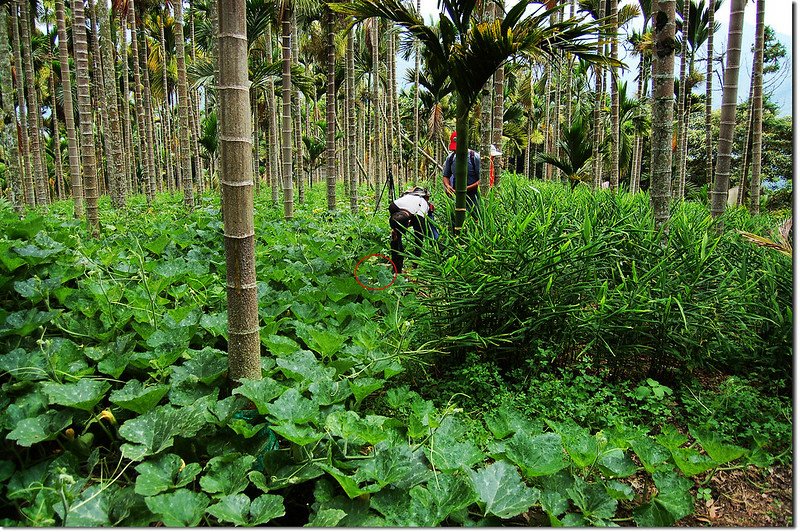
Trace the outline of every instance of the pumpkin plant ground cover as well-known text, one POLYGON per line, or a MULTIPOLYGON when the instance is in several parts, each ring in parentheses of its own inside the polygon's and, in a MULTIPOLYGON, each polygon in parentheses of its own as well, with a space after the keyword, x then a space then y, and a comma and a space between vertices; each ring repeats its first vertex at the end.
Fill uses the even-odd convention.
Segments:
POLYGON ((760 447, 742 447, 712 433, 664 426, 657 432, 629 425, 590 430, 565 417, 535 418, 509 407, 467 415, 454 403, 442 406, 405 385, 409 373, 425 366, 431 354, 413 343, 413 325, 426 319, 415 303, 414 285, 401 276, 386 290, 365 290, 352 275, 359 257, 384 251, 387 236, 382 221, 342 214, 321 218, 311 208, 323 198, 314 194, 290 222, 264 197, 257 198, 256 247, 263 378, 232 386, 227 380, 224 262, 218 204, 205 196, 193 212, 186 213, 178 196, 159 195, 149 208, 142 198, 132 198, 126 212, 116 212, 101 201, 101 238, 89 238, 66 204, 55 203, 47 214, 32 212, 20 221, 7 203, 0 205, 0 358, 2 458, 0 462, 0 523, 4 526, 323 526, 562 525, 787 524, 786 483, 767 489, 763 474, 768 468, 781 479, 791 478, 791 469, 766 459, 760 447), (724 501, 709 505, 700 496, 707 485, 716 499, 731 493, 723 480, 749 479, 784 505, 765 512, 773 520, 723 521, 735 508, 724 501), (492 437, 475 440, 467 426, 477 420, 492 437))

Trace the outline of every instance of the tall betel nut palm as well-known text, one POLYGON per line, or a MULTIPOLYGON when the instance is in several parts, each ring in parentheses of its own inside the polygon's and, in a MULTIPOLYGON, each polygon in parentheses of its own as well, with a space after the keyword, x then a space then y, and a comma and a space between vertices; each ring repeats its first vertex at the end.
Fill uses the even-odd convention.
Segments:
POLYGON ((653 163, 650 196, 656 222, 663 225, 669 218, 669 205, 671 193, 672 163, 672 151, 671 144, 673 128, 674 79, 675 37, 675 0, 657 0, 653 6, 653 18, 654 24, 652 130, 652 142, 651 146, 653 163))
MULTIPOLYGON (((411 5, 406 5, 399 0, 354 0, 332 3, 333 10, 354 17, 356 23, 371 17, 379 17, 392 21, 402 27, 421 43, 421 53, 430 69, 448 72, 453 85, 456 104, 456 131, 458 139, 470 139, 468 127, 470 112, 487 80, 508 60, 517 54, 529 54, 538 58, 556 59, 560 49, 592 63, 611 64, 612 60, 600 56, 590 47, 589 37, 597 32, 598 22, 578 22, 573 19, 554 24, 549 23, 550 15, 559 9, 540 6, 527 15, 527 8, 535 3, 529 0, 521 0, 508 10, 502 20, 480 21, 474 12, 479 0, 438 0, 441 11, 438 28, 427 25, 411 5)), ((456 151, 455 188, 455 230, 459 232, 466 217, 467 157, 468 142, 458 142, 456 151)))
POLYGON ((224 239, 226 259, 229 344, 228 348, 229 378, 235 381, 245 378, 256 379, 261 378, 259 324, 255 265, 254 234, 252 144, 252 129, 248 71, 248 45, 246 27, 246 0, 226 0, 219 3, 219 53, 225 60, 219 62, 219 78, 221 174, 220 178, 223 200, 224 239))

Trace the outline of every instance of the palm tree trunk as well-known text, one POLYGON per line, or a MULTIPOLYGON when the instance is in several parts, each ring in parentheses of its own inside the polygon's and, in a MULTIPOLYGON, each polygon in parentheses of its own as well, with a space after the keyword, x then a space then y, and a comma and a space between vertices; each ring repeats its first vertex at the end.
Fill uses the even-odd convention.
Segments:
MULTIPOLYGON (((620 118, 618 82, 618 73, 616 67, 612 67, 610 79, 611 88, 611 135, 612 141, 611 158, 611 171, 609 187, 612 191, 616 191, 619 186, 620 170, 619 164, 620 154, 620 118)), ((617 33, 619 25, 618 18, 618 4, 617 0, 611 0, 611 9, 612 25, 611 56, 612 60, 618 60, 618 38, 617 33)))
POLYGON ((675 20, 675 0, 656 0, 653 4, 654 36, 653 40, 654 46, 653 54, 654 72, 653 76, 652 137, 653 164, 651 171, 651 180, 650 195, 656 223, 659 227, 669 220, 670 190, 672 171, 672 152, 671 148, 673 120, 674 88, 675 20))
MULTIPOLYGON (((57 196, 59 200, 64 199, 64 180, 62 164, 60 136, 60 132, 57 111, 57 104, 55 90, 55 71, 52 69, 49 77, 49 88, 51 96, 52 116, 51 114, 52 126, 53 152, 53 160, 55 179, 55 185, 57 189, 57 196)), ((52 57, 50 57, 50 64, 52 64, 52 57)), ((48 28, 47 34, 50 33, 48 28)))
POLYGON ((479 188, 482 195, 487 195, 489 191, 491 178, 490 177, 491 164, 487 164, 491 160, 492 128, 493 96, 494 94, 493 85, 489 79, 482 89, 480 113, 480 136, 481 140, 480 151, 481 159, 486 162, 481 166, 480 184, 479 188))
POLYGON ((123 92, 121 100, 121 113, 123 121, 124 141, 124 150, 126 177, 126 183, 125 187, 128 193, 134 194, 136 190, 135 185, 135 164, 133 158, 133 140, 130 111, 130 87, 129 74, 127 34, 126 29, 127 25, 126 21, 126 17, 120 14, 118 43, 119 41, 121 48, 123 92))
POLYGON ((40 111, 34 75, 34 70, 30 44, 31 42, 29 4, 24 0, 18 0, 21 7, 20 34, 21 42, 25 44, 22 54, 22 58, 27 91, 28 117, 28 125, 30 140, 30 148, 33 166, 35 189, 35 205, 48 205, 47 179, 47 167, 43 167, 42 144, 38 120, 40 111))
MULTIPOLYGON (((294 128, 295 132, 293 137, 294 145, 295 161, 294 168, 299 169, 297 183, 298 181, 298 201, 301 205, 305 203, 305 185, 302 177, 303 155, 302 129, 301 118, 300 92, 298 88, 294 87, 292 93, 293 108, 294 128)), ((292 60, 294 64, 299 64, 299 38, 296 17, 296 13, 292 10, 290 23, 292 39, 291 43, 292 51, 292 60)))
MULTIPOLYGON (((281 170, 278 157, 279 153, 278 147, 277 122, 277 103, 274 83, 271 76, 267 82, 266 97, 268 128, 268 138, 270 149, 268 150, 267 163, 267 172, 270 177, 272 200, 273 203, 277 203, 279 199, 279 185, 281 182, 281 170)), ((273 63, 273 39, 271 24, 267 26, 266 47, 266 52, 269 63, 273 63)))
POLYGON ((349 111, 349 118, 346 124, 347 129, 348 145, 349 172, 347 177, 350 181, 350 207, 353 214, 358 213, 358 192, 357 188, 358 184, 357 161, 357 116, 355 96, 355 53, 354 36, 355 28, 350 28, 347 33, 346 82, 346 106, 349 111))
POLYGON ((226 263, 229 342, 228 346, 229 380, 261 379, 261 370, 258 303, 255 263, 255 238, 253 205, 252 144, 252 131, 249 92, 245 6, 245 0, 226 0, 219 12, 219 52, 226 60, 220 63, 220 74, 218 91, 220 115, 221 182, 226 263))
POLYGON ((146 141, 145 153, 146 153, 148 169, 148 182, 145 184, 149 201, 153 200, 155 196, 157 184, 162 179, 161 172, 157 170, 156 164, 155 147, 155 139, 153 126, 154 121, 151 92, 149 74, 149 69, 147 65, 147 58, 149 57, 147 40, 142 33, 141 54, 143 76, 143 96, 145 124, 145 128, 144 133, 146 141))
POLYGON ((708 15, 707 59, 706 68, 706 81, 705 122, 705 134, 707 182, 710 194, 713 179, 714 163, 713 159, 711 127, 712 121, 712 98, 713 76, 713 58, 714 48, 713 44, 715 8, 716 0, 709 0, 708 15))
POLYGON ((182 0, 171 0, 174 10, 174 33, 178 82, 178 108, 179 114, 178 143, 180 166, 182 170, 184 199, 184 203, 187 209, 193 209, 194 203, 194 191, 192 174, 191 170, 190 125, 188 87, 186 68, 185 41, 184 37, 182 0))
MULTIPOLYGON (((604 74, 602 69, 599 65, 594 68, 595 78, 594 124, 593 149, 594 156, 593 165, 593 189, 600 188, 602 180, 602 167, 603 165, 601 147, 602 121, 601 109, 603 98, 603 84, 604 74)), ((602 56, 603 52, 602 35, 598 33, 597 53, 602 56)), ((598 17, 601 19, 605 16, 605 2, 600 0, 598 17)))
MULTIPOLYGON (((420 42, 417 40, 414 41, 415 67, 414 72, 414 92, 413 111, 414 115, 413 160, 413 176, 416 178, 421 171, 420 166, 420 162, 418 148, 420 145, 419 141, 420 137, 420 127, 419 104, 420 100, 419 93, 420 65, 420 42)), ((421 4, 420 0, 416 0, 416 11, 419 15, 421 11, 421 4)))
POLYGON ((107 108, 108 127, 103 135, 111 141, 105 145, 110 145, 109 153, 112 163, 108 165, 111 172, 109 181, 111 185, 113 204, 119 208, 124 207, 126 192, 124 156, 122 141, 122 133, 117 104, 118 100, 114 58, 112 49, 113 43, 110 28, 110 19, 106 0, 99 0, 97 4, 97 20, 100 24, 99 44, 103 66, 104 78, 105 104, 107 108))
POLYGON ((17 123, 12 96, 12 74, 10 62, 9 43, 7 28, 7 12, 4 6, 0 6, 0 87, 3 105, 3 112, 10 119, 8 125, 2 128, 3 135, 2 140, 7 152, 7 176, 11 186, 13 206, 19 215, 23 213, 23 206, 22 177, 20 171, 21 167, 20 163, 21 155, 17 141, 17 123))
POLYGON ((731 7, 722 100, 720 123, 720 133, 718 145, 716 171, 712 193, 711 210, 712 217, 718 217, 725 210, 731 170, 731 156, 733 141, 740 60, 744 11, 746 0, 732 0, 731 7))
POLYGON ((380 105, 379 100, 379 29, 380 19, 374 17, 371 21, 371 33, 370 38, 372 53, 372 102, 373 112, 372 116, 373 132, 372 165, 375 191, 375 207, 378 208, 380 199, 381 187, 383 183, 380 178, 381 173, 379 161, 380 157, 382 141, 381 137, 380 116, 379 109, 380 105))
MULTIPOLYGON (((753 72, 753 82, 754 88, 752 97, 753 103, 753 145, 752 158, 753 162, 750 195, 750 212, 758 215, 760 208, 762 138, 763 94, 764 33, 765 0, 756 0, 756 27, 755 50, 753 72)), ((745 183, 740 184, 743 188, 745 183)))
POLYGON ((674 193, 676 199, 683 199, 685 183, 684 165, 685 155, 682 149, 685 132, 684 123, 684 110, 686 90, 686 72, 688 45, 688 29, 689 7, 688 2, 684 1, 681 16, 683 23, 680 53, 681 53, 679 80, 679 87, 677 107, 677 147, 678 160, 677 163, 677 178, 674 193))
MULTIPOLYGON (((112 188, 115 186, 114 173, 115 164, 108 107, 104 90, 106 86, 105 78, 107 74, 104 69, 100 47, 100 35, 97 11, 96 0, 89 0, 87 4, 90 23, 92 30, 92 58, 95 76, 91 87, 94 100, 94 107, 100 115, 100 121, 96 130, 97 135, 102 138, 102 150, 98 158, 101 176, 98 185, 98 193, 101 197, 104 192, 104 186, 108 178, 107 186, 112 188)), ((100 148, 101 144, 98 142, 96 147, 100 148)), ((114 193, 112 192, 112 200, 114 200, 114 193)))
MULTIPOLYGON (((504 86, 505 88, 504 66, 500 66, 494 73, 494 101, 492 133, 492 142, 496 147, 502 151, 503 122, 504 110, 504 86)), ((494 162, 496 180, 505 165, 503 156, 496 156, 494 162)), ((504 0, 498 0, 494 5, 495 13, 495 19, 499 20, 503 18, 503 14, 504 0)))
POLYGON ((65 124, 67 135, 71 184, 71 190, 74 203, 74 214, 76 218, 83 216, 82 177, 80 171, 80 158, 74 118, 74 113, 69 65, 69 56, 65 17, 64 0, 56 0, 55 5, 59 44, 59 58, 61 74, 61 81, 63 96, 63 106, 65 118, 65 124))
POLYGON ((326 96, 327 148, 327 205, 329 211, 336 211, 336 182, 337 178, 336 171, 336 106, 335 73, 336 60, 335 53, 334 27, 335 17, 333 12, 328 8, 327 13, 327 91, 326 96))
MULTIPOLYGON (((162 52, 162 82, 164 99, 162 117, 163 115, 164 143, 164 164, 169 191, 173 189, 175 181, 174 162, 174 155, 172 150, 173 128, 171 121, 170 99, 169 96, 170 92, 169 87, 167 71, 168 58, 165 34, 165 21, 167 13, 166 5, 158 18, 159 24, 159 29, 160 45, 162 52)), ((212 4, 217 4, 215 0, 212 4)))
MULTIPOLYGON (((150 168, 147 161, 146 148, 146 128, 143 101, 143 93, 144 89, 141 78, 140 59, 137 34, 138 34, 135 16, 135 11, 134 0, 128 0, 127 20, 131 33, 131 51, 133 67, 134 83, 134 103, 135 101, 134 113, 137 123, 137 140, 135 138, 137 159, 141 166, 145 192, 148 203, 153 200, 150 194, 149 184, 151 177, 150 168)), ((134 182, 138 178, 134 176, 134 182)))
POLYGON ((742 147, 742 154, 740 162, 740 176, 736 204, 737 206, 745 204, 746 192, 749 174, 749 168, 751 160, 751 154, 753 127, 753 116, 754 112, 753 108, 754 102, 753 98, 755 82, 755 77, 753 76, 750 84, 748 101, 747 122, 747 128, 742 147))
POLYGON ((74 20, 72 28, 76 68, 76 81, 78 97, 80 131, 81 131, 81 158, 83 170, 83 178, 82 183, 84 188, 86 204, 86 214, 89 228, 92 236, 99 237, 99 220, 97 208, 97 176, 91 99, 89 83, 88 49, 86 35, 83 0, 72 0, 72 8, 74 20))
POLYGON ((282 53, 282 140, 281 138, 284 212, 284 219, 293 219, 293 185, 292 134, 291 74, 292 56, 292 12, 292 7, 289 0, 283 0, 281 11, 282 45, 281 49, 282 53))
POLYGON ((34 172, 31 157, 27 108, 25 97, 24 79, 19 24, 20 24, 19 5, 15 2, 10 5, 11 13, 12 43, 14 54, 15 75, 14 77, 20 121, 19 141, 21 165, 21 174, 23 185, 23 198, 25 205, 30 207, 35 206, 34 172))

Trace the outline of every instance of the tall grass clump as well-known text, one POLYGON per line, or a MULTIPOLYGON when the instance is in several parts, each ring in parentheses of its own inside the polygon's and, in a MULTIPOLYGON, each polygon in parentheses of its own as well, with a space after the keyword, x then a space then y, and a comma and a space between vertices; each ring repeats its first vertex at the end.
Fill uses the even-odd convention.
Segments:
MULTIPOLYGON (((759 357, 770 357, 765 363, 787 369, 791 358, 791 263, 743 241, 735 231, 719 232, 704 206, 689 201, 674 206, 670 223, 657 231, 647 195, 604 191, 593 192, 582 186, 572 192, 564 185, 511 178, 484 200, 479 213, 471 218, 459 238, 445 231, 438 244, 422 256, 416 268, 432 337, 440 348, 455 355, 473 351, 511 369, 526 360, 551 354, 550 362, 570 363, 581 358, 610 368, 619 377, 650 376, 664 378, 702 365, 740 373, 759 357)), ((738 220, 730 215, 723 223, 753 226, 767 222, 738 220)))

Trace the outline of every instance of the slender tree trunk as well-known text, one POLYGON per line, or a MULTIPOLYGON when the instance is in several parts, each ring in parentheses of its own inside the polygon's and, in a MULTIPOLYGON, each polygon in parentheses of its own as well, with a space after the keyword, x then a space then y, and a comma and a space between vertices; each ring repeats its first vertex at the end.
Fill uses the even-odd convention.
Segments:
MULTIPOLYGON (((143 93, 144 89, 141 78, 140 65, 140 58, 138 44, 137 29, 135 17, 135 11, 134 0, 128 0, 127 22, 131 32, 131 54, 133 59, 134 91, 134 100, 135 104, 134 113, 137 123, 137 140, 135 138, 137 159, 142 170, 141 172, 148 204, 152 201, 148 184, 151 178, 150 168, 147 162, 146 147, 146 130, 145 117, 143 103, 143 93)), ((134 177, 134 181, 138 181, 138 177, 134 177)))
MULTIPOLYGON (((601 111, 603 100, 603 85, 604 73, 601 66, 595 66, 594 70, 595 76, 594 126, 593 143, 593 151, 594 155, 593 166, 593 188, 596 189, 600 188, 602 181, 602 173, 603 167, 601 142, 602 128, 602 116, 601 111)), ((598 33, 597 55, 603 55, 603 42, 602 35, 598 33)), ((605 15, 605 1, 599 1, 599 18, 602 19, 605 15)))
MULTIPOLYGON (((618 82, 618 72, 616 68, 612 66, 610 80, 611 88, 611 137, 612 141, 611 158, 610 190, 615 191, 619 188, 620 170, 619 166, 621 145, 620 140, 620 116, 618 82)), ((612 26, 611 55, 612 60, 618 60, 618 5, 617 0, 611 0, 611 7, 612 26)))
POLYGON ((740 175, 736 205, 744 205, 749 174, 749 168, 751 160, 751 155, 753 127, 753 107, 754 101, 753 97, 755 82, 755 76, 752 76, 749 90, 747 118, 747 128, 742 147, 742 153, 740 163, 740 175))
POLYGON ((721 215, 725 210, 731 170, 731 154, 733 142, 741 47, 745 0, 732 0, 729 28, 720 123, 720 133, 717 154, 717 162, 711 204, 711 215, 715 218, 721 215))
POLYGON ((47 183, 48 177, 46 168, 42 164, 42 144, 38 122, 40 110, 36 88, 33 63, 29 43, 31 43, 29 3, 24 0, 18 0, 21 6, 20 39, 25 45, 22 51, 22 61, 25 74, 27 93, 28 115, 28 126, 30 138, 30 147, 33 166, 35 189, 35 205, 48 205, 47 183))
MULTIPOLYGON (((528 104, 528 116, 526 134, 526 140, 524 153, 525 161, 524 172, 527 180, 532 179, 531 170, 531 139, 533 131, 534 95, 534 69, 532 61, 529 68, 530 79, 529 77, 529 84, 530 96, 528 104)), ((568 102, 567 107, 569 116, 570 102, 571 98, 568 97, 568 102)))
POLYGON ((10 4, 11 11, 12 45, 14 49, 15 81, 20 123, 19 141, 21 164, 21 173, 23 184, 23 198, 25 205, 31 207, 35 206, 34 172, 31 157, 27 107, 25 99, 25 93, 23 67, 19 26, 20 22, 19 7, 18 3, 14 2, 10 4))
POLYGON ((102 197, 106 185, 111 187, 112 201, 116 199, 113 187, 117 184, 114 178, 115 164, 113 140, 110 123, 108 105, 106 101, 107 94, 104 90, 106 86, 105 78, 108 74, 104 70, 100 45, 100 34, 97 10, 96 0, 89 0, 87 4, 89 10, 88 14, 92 31, 92 58, 95 75, 93 79, 92 92, 94 99, 94 107, 99 113, 100 121, 96 130, 98 137, 97 147, 102 149, 98 158, 101 176, 98 185, 98 194, 102 197), (102 144, 98 141, 102 138, 102 144))
MULTIPOLYGON (((414 122, 414 134, 413 141, 414 145, 413 154, 413 175, 416 177, 421 172, 419 154, 417 149, 420 145, 420 121, 419 110, 420 98, 419 94, 420 72, 420 42, 417 40, 414 41, 415 67, 414 72, 414 100, 413 104, 414 122)), ((420 0, 416 0, 416 12, 421 15, 421 4, 420 0)))
POLYGON ((379 81, 380 77, 379 68, 379 29, 380 19, 374 17, 371 21, 371 34, 370 38, 372 53, 372 101, 373 113, 372 117, 373 131, 372 165, 374 182, 374 187, 375 207, 378 208, 380 199, 380 195, 383 183, 380 178, 381 173, 380 168, 380 158, 382 139, 381 139, 379 91, 379 81))
POLYGON ((680 54, 681 54, 679 76, 679 86, 677 108, 677 152, 678 156, 676 181, 674 191, 675 198, 679 200, 683 199, 685 183, 684 165, 685 155, 682 150, 683 140, 685 134, 684 121, 684 110, 686 90, 686 73, 688 41, 688 29, 689 7, 688 2, 683 1, 683 9, 680 15, 683 21, 680 54))
MULTIPOLYGON (((501 66, 494 72, 494 101, 492 133, 492 142, 498 149, 502 151, 503 122, 504 108, 505 67, 501 66)), ((496 180, 505 166, 504 156, 496 156, 494 160, 495 175, 496 180)), ((499 0, 494 4, 495 14, 495 19, 503 19, 503 14, 504 0, 499 0)))
MULTIPOLYGON (((762 137, 763 102, 763 74, 764 52, 764 20, 765 0, 756 0, 756 27, 755 50, 753 72, 753 81, 754 85, 753 96, 753 161, 750 197, 750 212, 758 215, 760 208, 762 137)), ((740 184, 744 187, 745 183, 740 184)))
MULTIPOLYGON (((293 106, 294 130, 294 137, 293 135, 295 160, 294 168, 299 170, 297 174, 298 190, 298 201, 301 205, 305 203, 305 185, 302 178, 303 156, 303 151, 301 115, 301 107, 300 102, 301 98, 299 88, 293 87, 292 92, 293 106)), ((297 29, 296 14, 292 9, 291 18, 291 31, 292 39, 291 43, 292 51, 292 60, 295 64, 299 64, 299 38, 297 29)))
POLYGON ((218 89, 220 117, 221 183, 226 265, 229 342, 228 346, 229 380, 261 379, 261 367, 257 286, 256 285, 252 160, 252 133, 248 73, 248 43, 246 35, 245 0, 226 0, 219 13, 219 38, 220 56, 227 59, 220 63, 220 81, 218 89))
MULTIPOLYGON (((270 148, 268 151, 267 162, 267 166, 272 189, 272 199, 273 203, 279 202, 279 186, 282 181, 279 160, 277 125, 277 99, 275 93, 275 87, 271 76, 267 81, 266 98, 268 121, 268 136, 270 148)), ((266 49, 268 60, 271 64, 274 59, 272 26, 269 24, 267 28, 266 49)))
POLYGON ((714 164, 712 147, 713 148, 711 131, 712 119, 712 98, 713 76, 713 60, 714 46, 713 46, 715 7, 715 0, 709 0, 707 49, 706 78, 705 124, 706 169, 707 175, 707 183, 709 186, 709 195, 710 195, 713 179, 714 164))
MULTIPOLYGON (((22 190, 21 161, 21 155, 17 140, 17 123, 12 96, 12 74, 10 62, 9 43, 7 28, 7 12, 5 6, 0 6, 0 85, 4 114, 10 119, 8 125, 0 129, 3 134, 1 140, 7 151, 7 168, 6 173, 8 181, 11 185, 12 199, 15 210, 21 215, 24 211, 24 199, 22 190)), ((1 119, 0 126, 5 122, 1 119)))
MULTIPOLYGON (((55 71, 51 70, 49 78, 49 87, 51 96, 52 114, 51 118, 52 122, 53 148, 53 160, 55 179, 55 185, 57 189, 57 196, 59 200, 64 200, 64 180, 62 162, 60 140, 60 132, 57 111, 57 106, 55 90, 55 71)), ((52 65, 52 56, 49 61, 52 65)))
POLYGON ((72 33, 76 63, 76 81, 78 97, 80 131, 81 131, 81 155, 83 171, 83 178, 82 183, 84 188, 86 204, 86 213, 88 224, 91 234, 95 237, 99 237, 99 220, 97 208, 97 179, 95 149, 93 131, 93 120, 89 87, 88 50, 86 36, 83 0, 72 0, 72 8, 74 20, 72 28, 72 33))
POLYGON ((194 208, 194 189, 191 169, 190 126, 188 87, 186 68, 185 41, 184 37, 182 0, 171 0, 174 10, 174 33, 178 82, 178 106, 179 114, 178 143, 180 166, 182 170, 184 199, 185 207, 190 210, 194 208))
POLYGON ((105 101, 108 119, 107 128, 103 136, 110 139, 106 145, 110 147, 108 154, 111 158, 109 181, 111 185, 113 203, 118 208, 124 207, 126 202, 125 170, 121 128, 118 110, 118 96, 113 49, 112 34, 110 30, 110 19, 106 0, 97 0, 97 21, 100 25, 100 58, 103 64, 105 101))
POLYGON ((155 152, 155 139, 153 126, 154 122, 149 74, 149 69, 147 65, 147 57, 149 57, 147 39, 142 35, 142 44, 141 48, 142 52, 143 90, 145 125, 144 133, 146 141, 146 147, 145 151, 147 159, 148 171, 149 176, 146 184, 148 197, 150 201, 155 197, 157 182, 161 181, 161 172, 157 170, 155 152))
POLYGON ((292 48, 292 34, 291 13, 292 7, 289 0, 284 0, 281 7, 282 50, 282 140, 281 144, 282 156, 282 164, 284 215, 285 219, 292 219, 294 202, 293 191, 292 127, 291 82, 292 48))
POLYGON ((64 0, 55 0, 59 45, 59 57, 63 98, 63 105, 68 144, 69 161, 71 181, 71 190, 74 203, 74 216, 78 218, 83 216, 82 178, 80 167, 80 156, 75 125, 69 62, 69 56, 65 17, 64 0))
POLYGON ((656 222, 659 227, 669 220, 670 188, 672 173, 672 136, 674 92, 675 18, 675 0, 653 0, 654 38, 653 62, 654 66, 653 85, 652 136, 653 166, 651 172, 650 196, 656 222))
POLYGON ((347 177, 350 181, 350 207, 353 214, 358 213, 358 192, 357 188, 358 184, 357 161, 357 116, 355 96, 355 56, 354 35, 355 29, 351 28, 347 34, 347 55, 346 59, 347 65, 346 82, 347 80, 346 92, 346 105, 349 110, 349 119, 346 124, 347 130, 348 143, 349 172, 347 177))
MULTIPOLYGON (((173 127, 171 121, 170 99, 169 96, 170 92, 167 71, 168 58, 165 31, 165 26, 167 13, 167 9, 165 5, 159 18, 159 34, 162 53, 162 82, 164 98, 163 107, 164 153, 164 166, 169 190, 173 189, 175 181, 175 169, 174 153, 172 149, 173 143, 173 127)), ((216 0, 211 2, 216 5, 216 0)))
POLYGON ((128 63, 129 59, 126 28, 127 27, 126 16, 119 14, 120 18, 119 31, 119 36, 118 40, 121 47, 123 94, 121 100, 121 112, 123 120, 125 147, 126 190, 131 194, 136 194, 135 171, 135 163, 133 159, 133 139, 130 110, 130 92, 129 67, 128 63))
POLYGON ((336 106, 335 73, 336 60, 335 53, 334 27, 335 19, 334 13, 328 8, 327 13, 327 88, 326 99, 327 145, 326 149, 327 167, 327 205, 329 211, 336 211, 336 183, 337 177, 336 172, 337 168, 336 153, 336 106))

